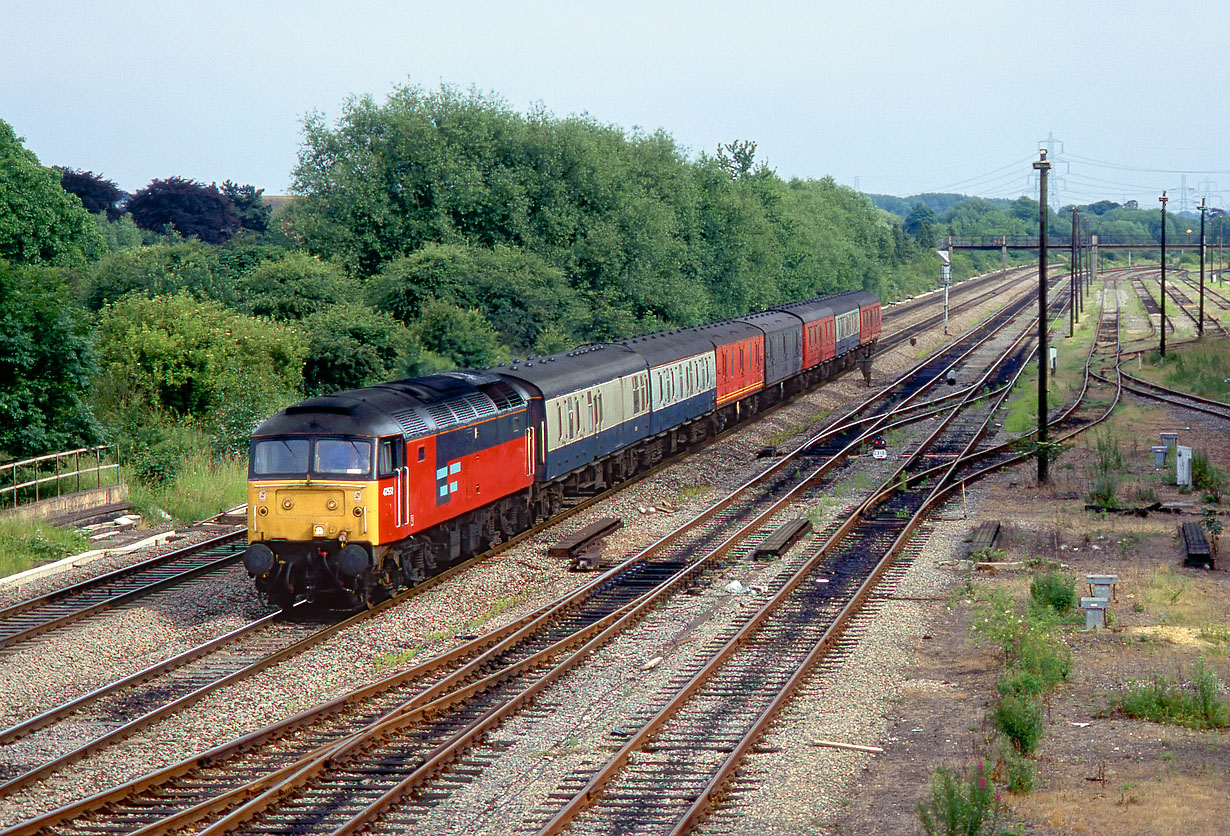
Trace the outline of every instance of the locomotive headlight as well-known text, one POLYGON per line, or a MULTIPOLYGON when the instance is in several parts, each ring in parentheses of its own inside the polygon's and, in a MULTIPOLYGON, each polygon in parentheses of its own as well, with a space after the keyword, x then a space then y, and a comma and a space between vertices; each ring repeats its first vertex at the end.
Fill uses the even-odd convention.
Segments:
POLYGON ((326 503, 326 506, 328 510, 332 511, 337 509, 338 505, 337 501, 333 499, 329 499, 326 503))
POLYGON ((323 525, 317 524, 313 526, 313 536, 323 538, 325 535, 325 526, 323 525))
POLYGON ((295 504, 291 498, 287 498, 282 501, 282 507, 286 510, 291 510, 295 504))

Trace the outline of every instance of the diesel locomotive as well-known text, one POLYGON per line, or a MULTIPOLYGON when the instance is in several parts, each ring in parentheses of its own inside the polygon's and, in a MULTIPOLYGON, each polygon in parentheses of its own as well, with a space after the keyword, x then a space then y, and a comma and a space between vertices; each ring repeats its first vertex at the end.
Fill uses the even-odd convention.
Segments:
POLYGON ((372 604, 557 513, 570 497, 593 495, 769 406, 868 358, 880 331, 880 302, 873 293, 858 291, 813 299, 734 319, 475 370, 465 370, 401 380, 310 399, 284 409, 257 427, 251 438, 248 497, 249 545, 242 558, 258 589, 275 604, 339 595, 350 605, 372 604))

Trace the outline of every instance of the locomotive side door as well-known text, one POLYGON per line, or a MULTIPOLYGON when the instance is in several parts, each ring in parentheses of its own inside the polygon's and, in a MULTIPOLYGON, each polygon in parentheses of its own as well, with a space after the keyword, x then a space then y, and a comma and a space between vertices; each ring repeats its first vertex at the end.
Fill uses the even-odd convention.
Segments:
POLYGON ((399 529, 409 523, 408 468, 404 465, 405 445, 400 438, 380 440, 379 463, 380 476, 391 476, 395 477, 393 500, 393 523, 399 529))

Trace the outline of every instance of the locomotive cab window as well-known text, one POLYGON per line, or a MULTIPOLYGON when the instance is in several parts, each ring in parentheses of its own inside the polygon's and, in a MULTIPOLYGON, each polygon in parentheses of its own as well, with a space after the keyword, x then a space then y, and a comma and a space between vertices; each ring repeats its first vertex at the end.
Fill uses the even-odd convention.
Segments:
POLYGON ((386 477, 394 475, 396 469, 401 467, 402 463, 404 446, 399 439, 383 439, 379 441, 378 462, 378 477, 386 477))
POLYGON ((308 471, 310 442, 308 438, 276 438, 274 439, 252 439, 250 453, 250 466, 251 476, 256 477, 279 475, 306 475, 308 471))
POLYGON ((320 475, 356 477, 370 477, 372 466, 372 443, 366 439, 323 438, 317 440, 314 446, 313 473, 320 475))

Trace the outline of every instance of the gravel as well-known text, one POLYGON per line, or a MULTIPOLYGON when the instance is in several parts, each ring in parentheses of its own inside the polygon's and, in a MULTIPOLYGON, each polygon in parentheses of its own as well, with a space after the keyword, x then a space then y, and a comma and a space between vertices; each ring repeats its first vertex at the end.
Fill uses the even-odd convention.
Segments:
MULTIPOLYGON (((221 692, 33 787, 0 800, 0 826, 6 826, 184 758, 378 678, 389 655, 419 647, 419 660, 460 645, 460 637, 504 625, 593 577, 568 571, 565 560, 545 557, 546 547, 602 516, 619 516, 626 526, 607 540, 608 556, 628 555, 670 530, 769 463, 753 454, 775 436, 790 434, 777 444, 786 450, 819 427, 803 432, 817 411, 835 411, 869 394, 856 371, 803 397, 702 452, 628 488, 557 527, 463 573, 277 667, 221 692), (679 509, 674 514, 651 510, 667 503, 679 509)), ((681 610, 672 607, 653 614, 643 626, 600 651, 566 698, 510 723, 502 734, 525 762, 504 798, 459 807, 480 818, 483 810, 530 813, 576 761, 612 750, 612 732, 631 719, 686 661, 739 610, 755 605, 759 595, 727 595, 720 589, 732 579, 758 586, 784 563, 733 564, 681 610), (551 727, 532 730, 533 718, 550 714, 551 727), (649 671, 642 670, 648 660, 660 654, 665 659, 649 671)), ((0 710, 5 718, 28 716, 31 707, 53 704, 232 627, 263 609, 241 568, 194 583, 188 596, 172 590, 140 606, 101 616, 79 626, 55 632, 6 658, 0 677, 0 710)), ((904 603, 885 608, 884 616, 892 625, 883 641, 868 646, 866 663, 848 676, 880 675, 884 684, 864 689, 855 678, 840 688, 862 688, 867 699, 845 725, 825 708, 826 724, 805 733, 868 742, 879 733, 875 707, 890 698, 896 662, 916 641, 921 607, 904 603)), ((877 359, 873 385, 880 386, 944 338, 931 336, 877 359)), ((20 597, 147 556, 126 555, 20 588, 20 597)), ((38 759, 40 747, 30 741, 0 750, 0 768, 12 769, 38 759)), ((912 567, 923 590, 939 588, 923 567, 930 557, 912 567)), ((827 765, 837 754, 808 745, 800 751, 827 765)), ((933 544, 958 535, 940 530, 932 538, 936 563, 949 553, 933 544)), ((954 318, 954 328, 967 327, 982 316, 978 311, 954 318)), ((839 783, 817 796, 840 798, 839 783)), ((68 726, 62 733, 69 737, 85 731, 68 726)))

